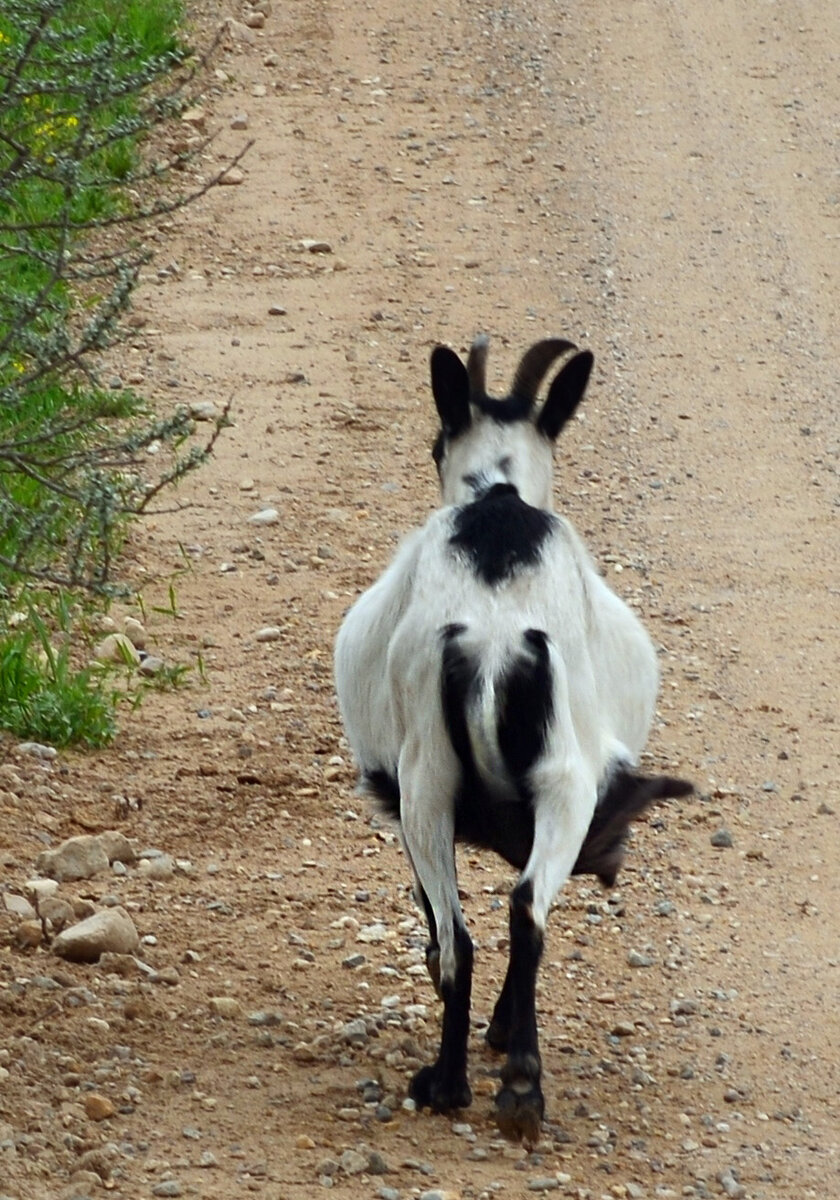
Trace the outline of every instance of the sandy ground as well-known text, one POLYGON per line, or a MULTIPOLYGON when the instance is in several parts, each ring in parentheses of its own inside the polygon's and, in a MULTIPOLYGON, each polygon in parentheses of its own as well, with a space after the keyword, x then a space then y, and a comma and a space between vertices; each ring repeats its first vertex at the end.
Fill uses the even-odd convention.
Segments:
MULTIPOLYGON (((218 189, 156 231, 157 260, 136 300, 142 324, 115 365, 161 404, 232 401, 232 422, 212 461, 128 547, 153 651, 192 668, 190 688, 148 699, 108 754, 64 754, 46 766, 7 746, 0 793, 3 889, 22 893, 38 852, 72 834, 114 828, 179 860, 172 877, 152 880, 136 869, 61 887, 61 896, 123 903, 138 926, 151 976, 62 963, 45 947, 20 949, 13 916, 0 915, 0 1194, 19 1200, 96 1195, 309 1198, 328 1187, 344 1197, 520 1196, 546 1190, 580 1199, 726 1196, 762 1200, 840 1197, 838 768, 838 414, 840 7, 799 3, 640 0, 636 5, 422 0, 403 8, 381 0, 275 0, 263 28, 229 33, 201 101, 214 142, 200 166, 209 176, 253 137, 239 184, 218 189), (616 893, 573 880, 553 913, 539 994, 548 1111, 544 1139, 532 1154, 500 1141, 490 1116, 498 1062, 480 1036, 505 965, 507 869, 490 857, 461 855, 464 906, 477 943, 471 1109, 451 1119, 403 1109, 407 1079, 435 1048, 440 1014, 421 961, 424 937, 395 835, 357 796, 331 690, 331 642, 344 609, 436 502, 427 357, 438 340, 463 351, 478 330, 491 334, 490 390, 504 392, 521 350, 542 335, 567 335, 597 355, 589 397, 558 449, 557 502, 583 532, 614 587, 637 606, 661 651, 663 691, 647 766, 694 777, 702 796, 661 807, 638 828, 616 893), (273 506, 278 523, 258 528, 247 518, 273 506)), ((217 6, 199 12, 202 31, 245 12, 217 6)))

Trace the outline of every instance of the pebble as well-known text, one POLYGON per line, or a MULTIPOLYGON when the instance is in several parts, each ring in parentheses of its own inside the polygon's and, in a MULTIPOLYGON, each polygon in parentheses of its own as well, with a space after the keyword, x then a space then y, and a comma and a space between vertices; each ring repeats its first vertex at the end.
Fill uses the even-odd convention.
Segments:
POLYGON ((300 247, 309 253, 314 254, 330 254, 333 252, 332 247, 328 242, 318 239, 305 238, 300 241, 300 247))
POLYGON ((243 112, 235 115, 230 122, 230 128, 236 130, 246 130, 249 126, 249 118, 248 114, 243 112))
POLYGON ((654 960, 649 956, 634 950, 629 950, 627 957, 628 965, 635 968, 644 968, 652 966, 654 960))
POLYGON ((195 420, 201 422, 207 422, 216 421, 219 416, 219 411, 216 405, 211 401, 200 401, 198 402, 192 402, 189 406, 189 412, 191 417, 195 420))
POLYGON ((137 647, 125 633, 111 633, 94 647, 94 658, 99 662, 104 664, 131 665, 139 665, 140 659, 137 647))
POLYGON ((528 1182, 527 1187, 529 1191, 538 1192, 557 1190, 560 1185, 558 1180, 554 1177, 536 1177, 528 1182))
POLYGON ((731 848, 733 845, 733 838, 731 832, 727 829, 722 827, 713 833, 710 838, 711 845, 716 848, 731 848))
POLYGON ((241 1007, 238 1001, 234 997, 221 996, 216 997, 211 997, 208 1002, 209 1009, 212 1013, 225 1019, 229 1019, 237 1017, 241 1011, 241 1007))
POLYGON ((98 1093, 92 1092, 84 1098, 84 1110, 86 1115, 89 1119, 97 1122, 110 1118, 116 1111, 113 1103, 109 1098, 105 1097, 98 1093))
POLYGON ((8 892, 3 892, 3 901, 6 911, 12 915, 24 920, 32 920, 36 919, 38 914, 33 906, 25 897, 8 892))
POLYGON ((248 519, 249 524, 260 526, 270 526, 278 523, 279 519, 279 512, 274 508, 270 507, 252 514, 248 519))
POLYGON ((232 167, 228 169, 219 177, 218 182, 220 185, 233 186, 240 185, 244 180, 244 172, 240 169, 236 167, 232 167))
POLYGON ((56 758, 58 752, 54 747, 37 742, 31 741, 19 743, 17 748, 19 752, 26 755, 44 760, 51 760, 56 758))
POLYGON ((267 626, 260 629, 255 636, 258 643, 268 643, 277 641, 281 637, 282 629, 278 626, 267 626))
POLYGON ((65 929, 54 938, 51 948, 55 954, 75 962, 96 962, 104 951, 119 954, 132 954, 139 948, 140 940, 136 927, 126 910, 119 905, 99 911, 76 924, 65 929))
POLYGON ((152 1195, 156 1197, 177 1197, 181 1196, 183 1191, 181 1183, 174 1179, 170 1179, 159 1182, 152 1187, 152 1195))

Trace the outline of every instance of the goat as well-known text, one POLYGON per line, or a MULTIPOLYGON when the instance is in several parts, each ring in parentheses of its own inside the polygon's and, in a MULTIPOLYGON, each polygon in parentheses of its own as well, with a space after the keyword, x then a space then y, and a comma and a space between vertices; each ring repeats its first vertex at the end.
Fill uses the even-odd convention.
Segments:
POLYGON ((658 687, 657 653, 638 618, 605 584, 570 523, 552 512, 553 444, 584 395, 594 357, 563 339, 541 340, 523 355, 507 398, 491 399, 485 389, 487 338, 477 338, 465 364, 449 347, 437 346, 431 354, 431 385, 441 427, 433 450, 444 505, 406 540, 385 572, 349 609, 335 641, 335 676, 340 712, 360 773, 360 784, 399 820, 402 839, 429 927, 427 968, 444 1007, 439 1058, 413 1076, 408 1092, 418 1106, 444 1112, 471 1104, 466 1061, 474 951, 458 898, 454 845, 461 841, 493 850, 522 873, 510 895, 510 949, 507 973, 485 1037, 492 1048, 507 1053, 495 1102, 496 1122, 507 1137, 536 1143, 544 1110, 535 1003, 536 982, 549 907, 569 874, 591 873, 611 887, 622 863, 628 823, 656 799, 686 795, 693 787, 680 779, 644 777, 634 768, 651 726, 658 687), (572 351, 538 411, 535 397, 551 364, 572 351))

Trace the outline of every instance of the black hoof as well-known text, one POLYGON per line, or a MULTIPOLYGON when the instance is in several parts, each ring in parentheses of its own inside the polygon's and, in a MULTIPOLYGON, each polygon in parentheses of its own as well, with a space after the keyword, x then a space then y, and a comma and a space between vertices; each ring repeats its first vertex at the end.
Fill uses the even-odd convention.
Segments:
POLYGON ((524 1092, 504 1085, 495 1098, 495 1113, 496 1121, 502 1134, 511 1141, 522 1141, 530 1145, 536 1145, 539 1141, 544 1110, 544 1101, 539 1085, 533 1084, 524 1092))
POLYGON ((420 1108, 428 1107, 437 1112, 442 1112, 469 1107, 472 1102, 472 1095, 466 1077, 452 1080, 443 1078, 436 1065, 422 1068, 412 1079, 409 1088, 409 1095, 420 1108))

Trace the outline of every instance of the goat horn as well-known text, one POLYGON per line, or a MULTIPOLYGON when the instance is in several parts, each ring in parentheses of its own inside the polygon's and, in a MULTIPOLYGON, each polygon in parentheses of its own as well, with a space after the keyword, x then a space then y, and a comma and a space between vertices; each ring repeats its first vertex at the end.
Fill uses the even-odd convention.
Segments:
POLYGON ((523 355, 514 377, 512 388, 512 395, 533 402, 543 379, 551 365, 559 356, 567 351, 576 349, 575 344, 565 339, 554 338, 542 340, 534 345, 523 355))
POLYGON ((486 396, 486 365, 489 340, 488 335, 482 334, 475 338, 470 348, 467 361, 467 368, 469 379, 470 399, 486 396))

